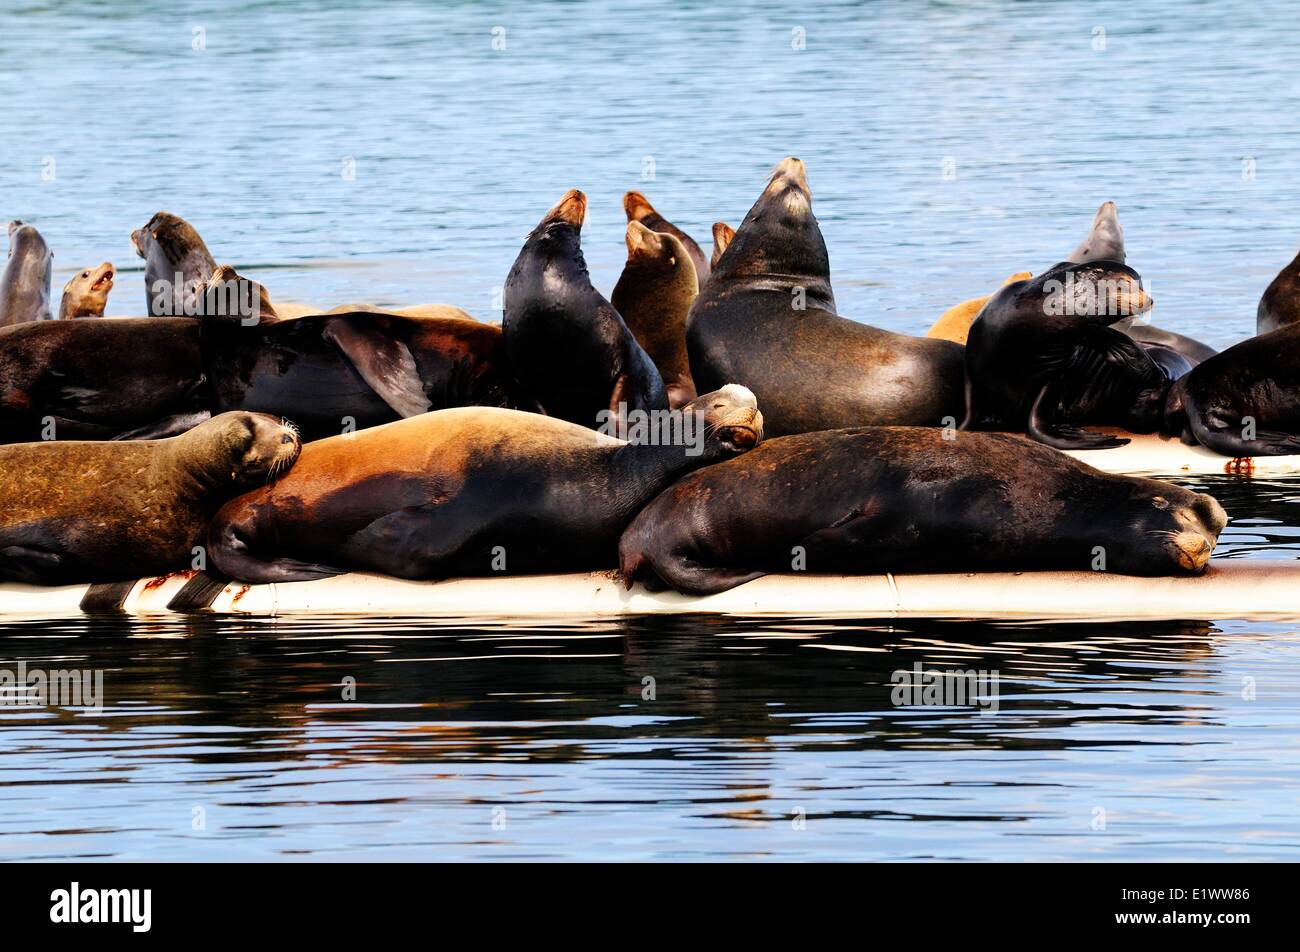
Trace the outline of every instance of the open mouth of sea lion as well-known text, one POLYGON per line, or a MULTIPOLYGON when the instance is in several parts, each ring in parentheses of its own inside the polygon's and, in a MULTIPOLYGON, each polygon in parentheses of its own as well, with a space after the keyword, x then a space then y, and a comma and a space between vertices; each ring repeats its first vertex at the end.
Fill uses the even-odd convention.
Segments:
POLYGON ((107 292, 112 290, 115 273, 113 266, 109 264, 101 265, 101 272, 92 284, 90 288, 91 292, 107 292))

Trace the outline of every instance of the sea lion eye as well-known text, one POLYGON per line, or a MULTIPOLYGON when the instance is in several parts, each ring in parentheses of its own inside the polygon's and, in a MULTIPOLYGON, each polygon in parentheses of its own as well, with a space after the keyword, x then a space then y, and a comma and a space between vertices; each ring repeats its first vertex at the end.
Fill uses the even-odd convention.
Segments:
POLYGON ((1165 510, 1169 508, 1169 502, 1163 497, 1158 496, 1153 498, 1152 503, 1157 509, 1165 510))

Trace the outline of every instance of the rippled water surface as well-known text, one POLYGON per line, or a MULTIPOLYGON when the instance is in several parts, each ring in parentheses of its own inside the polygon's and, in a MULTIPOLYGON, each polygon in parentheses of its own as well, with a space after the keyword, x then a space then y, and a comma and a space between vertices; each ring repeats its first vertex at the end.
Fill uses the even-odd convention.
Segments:
MULTIPOLYGON (((56 251, 56 290, 73 270, 106 259, 134 268, 127 235, 161 207, 191 218, 216 254, 285 297, 320 303, 451 301, 486 319, 524 234, 568 187, 583 187, 592 201, 584 242, 597 284, 609 292, 623 260, 621 192, 637 187, 706 246, 711 222, 739 222, 777 159, 794 153, 806 160, 843 314, 895 329, 921 331, 948 305, 990 289, 1010 272, 1049 266, 1078 242, 1102 199, 1119 202, 1132 262, 1154 292, 1157 322, 1223 346, 1251 332, 1258 295, 1300 242, 1300 61, 1294 4, 1284 2, 743 4, 541 3, 513 13, 498 4, 23 2, 6 3, 0 33, 0 215, 36 222, 56 251)), ((687 617, 586 625, 473 627, 400 619, 288 618, 263 622, 86 621, 8 624, 0 665, 103 670, 105 710, 0 709, 0 858, 617 858, 1296 859, 1300 853, 1300 640, 1295 627, 1214 618, 1145 625, 1033 625, 687 617), (889 676, 913 665, 999 671, 999 710, 895 707, 889 676)), ((1295 558, 1300 549, 1300 483, 1205 480, 1233 517, 1216 558, 1295 558)), ((121 275, 109 312, 140 313, 144 286, 138 270, 121 275)))

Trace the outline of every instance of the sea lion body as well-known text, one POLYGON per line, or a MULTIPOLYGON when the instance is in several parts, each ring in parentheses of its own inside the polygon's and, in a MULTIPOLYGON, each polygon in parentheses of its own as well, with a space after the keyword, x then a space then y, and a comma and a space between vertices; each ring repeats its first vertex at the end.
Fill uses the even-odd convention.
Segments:
POLYGON ((169 435, 191 425, 208 411, 210 399, 206 390, 200 346, 200 323, 189 318, 140 318, 123 320, 39 322, 0 328, 0 442, 25 442, 45 439, 48 425, 53 424, 55 438, 88 440, 169 435))
POLYGON ((812 573, 850 574, 923 571, 1104 570, 1135 575, 1193 574, 1202 570, 1227 517, 1214 499, 1155 480, 1105 474, 1049 448, 1007 434, 962 434, 951 440, 940 430, 906 427, 861 427, 770 439, 745 456, 684 476, 645 507, 625 532, 620 544, 620 566, 628 585, 639 579, 699 596, 722 591, 766 574, 800 569, 812 573))
POLYGON ((761 439, 762 419, 748 390, 732 388, 704 397, 681 412, 699 415, 700 452, 693 455, 688 445, 632 444, 559 419, 501 408, 459 408, 438 411, 366 431, 307 444, 296 469, 272 486, 258 489, 226 505, 212 523, 208 551, 216 569, 246 583, 313 579, 347 570, 377 571, 409 579, 607 568, 615 564, 619 535, 641 506, 680 474, 743 451, 761 439))
POLYGON ((9 255, 3 272, 0 276, 0 327, 29 322, 51 319, 50 297, 52 262, 53 255, 41 234, 35 227, 16 220, 9 223, 9 255))
POLYGON ((105 262, 100 265, 81 272, 68 281, 63 289, 58 316, 61 320, 81 318, 103 318, 106 309, 108 297, 113 287, 115 269, 111 262, 105 262))
POLYGON ((216 268, 216 263, 196 229, 181 217, 160 210, 143 227, 132 232, 131 239, 138 256, 145 260, 146 313, 154 317, 193 315, 192 297, 197 287, 208 280, 216 268))
POLYGON ((1300 324, 1291 324, 1267 333, 1248 338, 1199 364, 1171 387, 1165 409, 1166 429, 1190 444, 1196 443, 1229 457, 1300 454, 1300 363, 1289 356, 1300 350, 1300 324))
POLYGON ((668 399, 660 373, 615 308, 592 287, 580 246, 580 228, 586 212, 586 197, 574 189, 549 211, 527 239, 505 283, 503 329, 508 357, 517 380, 551 416, 594 428, 606 412, 667 409, 668 399))
POLYGON ((686 346, 686 317, 699 289, 696 271, 683 244, 672 234, 654 232, 636 220, 628 223, 626 238, 628 258, 611 296, 611 303, 658 369, 666 389, 670 408, 682 407, 697 395, 691 376, 686 346))
POLYGON ((292 465, 300 445, 297 434, 274 418, 251 414, 228 414, 208 420, 183 435, 168 439, 106 443, 59 441, 0 446, 0 578, 44 585, 135 579, 189 567, 215 513, 224 502, 292 465))
POLYGON ((802 162, 793 158, 784 160, 738 230, 691 309, 687 324, 687 343, 693 380, 700 390, 709 390, 731 380, 755 391, 772 436, 866 424, 953 425, 963 417, 963 349, 952 342, 906 336, 848 320, 836 314, 825 244, 816 220, 802 162))
POLYGON ((403 317, 360 312, 261 322, 251 326, 224 317, 204 318, 203 359, 217 411, 238 409, 281 414, 299 426, 307 440, 390 422, 433 409, 468 405, 509 406, 530 404, 518 397, 505 362, 502 330, 471 320, 403 317))
POLYGON ((1257 309, 1257 334, 1265 334, 1285 326, 1300 322, 1300 253, 1290 261, 1268 286, 1261 297, 1257 309))
POLYGON ((966 348, 967 414, 962 429, 1023 432, 1055 448, 1104 448, 1129 442, 1077 429, 1077 422, 1106 422, 1138 432, 1151 432, 1159 427, 1169 378, 1138 343, 1108 325, 1151 308, 1136 272, 1119 262, 1101 261, 1083 264, 1061 263, 1031 280, 1007 284, 990 299, 971 326, 966 348))

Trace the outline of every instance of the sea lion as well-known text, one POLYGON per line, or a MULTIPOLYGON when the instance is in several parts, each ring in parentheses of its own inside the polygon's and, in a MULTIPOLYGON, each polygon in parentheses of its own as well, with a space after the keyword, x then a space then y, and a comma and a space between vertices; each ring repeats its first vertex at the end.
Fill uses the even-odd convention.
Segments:
POLYGON ((687 344, 694 385, 707 391, 731 380, 752 388, 762 406, 768 430, 774 435, 867 424, 953 425, 963 416, 963 348, 950 342, 896 334, 837 316, 826 247, 813 211, 803 162, 789 157, 779 164, 765 189, 747 215, 691 309, 687 324, 687 344))
POLYGON ((111 262, 105 262, 98 266, 82 271, 67 282, 63 289, 58 319, 93 318, 103 317, 106 309, 108 297, 112 289, 115 270, 111 262))
MULTIPOLYGON (((970 326, 982 308, 993 295, 987 295, 982 297, 970 299, 962 302, 945 311, 926 333, 926 337, 948 340, 960 344, 965 345, 970 326)), ((1002 282, 1002 287, 1014 282, 1030 280, 1033 275, 1029 272, 1019 272, 1012 275, 1002 282)))
POLYGON ((52 253, 41 234, 35 227, 15 219, 8 224, 9 247, 8 260, 0 279, 0 327, 29 322, 51 319, 50 297, 52 253))
POLYGON ((1261 296, 1257 309, 1257 333, 1262 335, 1300 321, 1300 253, 1280 271, 1261 296))
POLYGON ((131 239, 137 255, 146 261, 145 280, 147 314, 154 317, 171 316, 193 316, 195 312, 193 301, 198 286, 207 281, 216 267, 216 263, 196 229, 181 217, 160 210, 143 227, 132 232, 131 239))
POLYGON ((404 317, 362 312, 280 319, 256 282, 230 285, 231 268, 215 271, 213 283, 201 285, 202 360, 213 395, 213 412, 237 409, 282 414, 300 427, 306 439, 316 439, 409 417, 433 409, 470 405, 536 407, 528 398, 519 395, 507 366, 502 330, 473 320, 404 317), (246 317, 247 307, 255 297, 271 316, 246 317))
POLYGON ((717 268, 719 260, 735 236, 735 230, 723 222, 717 222, 712 226, 713 242, 712 255, 710 265, 711 271, 717 268))
POLYGON ((1300 363, 1288 357, 1300 350, 1300 324, 1288 324, 1276 330, 1241 341, 1195 367, 1170 388, 1165 407, 1166 430, 1189 444, 1199 444, 1231 458, 1300 454, 1300 363))
POLYGON ((580 245, 580 229, 586 213, 586 196, 574 188, 550 209, 529 235, 505 282, 503 331, 509 361, 520 384, 533 395, 549 415, 594 428, 602 411, 667 409, 668 398, 658 370, 614 307, 592 286, 580 245))
POLYGON ((154 576, 189 567, 215 513, 227 500, 275 477, 293 464, 301 445, 296 431, 270 416, 228 412, 205 422, 182 435, 167 439, 106 444, 71 440, 0 446, 0 578, 43 585, 97 582, 154 576))
POLYGON ((762 417, 749 390, 734 386, 704 395, 671 415, 691 438, 628 442, 555 418, 498 408, 462 408, 443 410, 358 433, 307 444, 297 465, 282 479, 228 503, 213 520, 208 543, 211 562, 223 574, 248 583, 308 580, 349 570, 374 571, 411 579, 600 569, 615 565, 619 535, 640 508, 680 475, 748 450, 762 438, 762 417))
POLYGON ((26 442, 52 438, 81 440, 162 437, 181 432, 206 417, 209 403, 201 357, 199 322, 188 318, 138 318, 128 320, 54 321, 29 323, 0 328, 0 442, 26 442))
POLYGON ((1136 271, 1118 262, 1101 261, 1083 264, 1061 263, 1029 281, 1014 282, 997 291, 971 326, 966 348, 967 414, 961 429, 1026 431, 1034 439, 1060 449, 1094 449, 1122 445, 1129 440, 1089 433, 1074 424, 1084 421, 1112 423, 1136 432, 1150 432, 1159 427, 1169 379, 1139 344, 1108 325, 1152 307, 1136 271))
POLYGON ((626 234, 627 260, 611 296, 611 303, 658 369, 666 389, 670 408, 679 408, 696 397, 696 391, 691 378, 685 339, 686 316, 699 288, 697 276, 684 245, 672 234, 654 231, 634 219, 628 223, 626 234))
POLYGON ((1013 435, 971 433, 951 440, 940 430, 912 427, 859 427, 771 439, 746 455, 688 475, 665 490, 634 519, 620 542, 620 568, 628 586, 640 579, 695 595, 714 594, 774 572, 859 573, 954 571, 1097 570, 1144 576, 1197 574, 1204 568, 1227 517, 1214 498, 1156 480, 1105 474, 1067 456, 1013 435))
MULTIPOLYGON (((1124 235, 1119 221, 1117 207, 1113 201, 1106 201, 1098 208, 1089 234, 1065 260, 1074 263, 1087 263, 1103 261, 1127 262, 1124 235)), ((1216 354, 1217 350, 1193 338, 1146 323, 1138 323, 1134 316, 1113 324, 1115 329, 1121 331, 1145 346, 1152 344, 1179 352, 1192 367, 1216 354)), ((1160 362, 1163 356, 1157 352, 1152 358, 1160 362)))
POLYGON ((679 240, 684 246, 696 271, 697 283, 702 287, 710 272, 709 261, 705 257, 700 247, 691 236, 662 217, 654 208, 643 194, 637 191, 625 192, 623 203, 628 222, 637 221, 653 231, 658 233, 671 235, 679 240))

